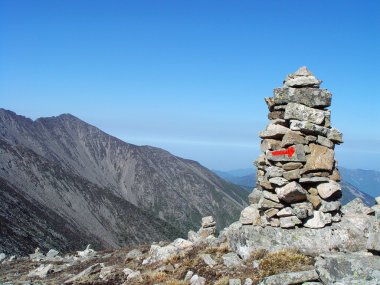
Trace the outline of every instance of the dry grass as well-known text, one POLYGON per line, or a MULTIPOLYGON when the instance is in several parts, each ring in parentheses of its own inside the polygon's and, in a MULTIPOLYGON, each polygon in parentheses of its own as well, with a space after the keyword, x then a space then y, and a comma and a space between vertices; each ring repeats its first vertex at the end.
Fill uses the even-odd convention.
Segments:
POLYGON ((229 277, 228 276, 224 276, 220 278, 213 284, 216 285, 228 285, 229 281, 229 277))
POLYGON ((206 248, 205 251, 206 253, 213 254, 224 254, 230 252, 230 248, 228 244, 228 243, 225 242, 219 245, 221 246, 218 247, 214 247, 206 248))
POLYGON ((167 281, 163 284, 168 285, 186 285, 189 283, 181 280, 171 279, 167 281))
POLYGON ((150 284, 161 283, 167 280, 168 279, 168 275, 164 272, 148 271, 149 272, 145 272, 142 277, 144 281, 144 284, 150 284))
POLYGON ((309 268, 312 263, 312 259, 294 250, 284 250, 280 251, 267 254, 261 261, 259 267, 259 272, 262 277, 268 276, 280 273, 287 272, 292 272, 305 270, 309 268))

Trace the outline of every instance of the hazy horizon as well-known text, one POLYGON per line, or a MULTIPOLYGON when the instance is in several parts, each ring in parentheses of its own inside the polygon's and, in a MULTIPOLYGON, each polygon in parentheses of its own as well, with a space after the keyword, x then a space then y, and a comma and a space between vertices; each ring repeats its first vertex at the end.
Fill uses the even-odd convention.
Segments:
POLYGON ((210 169, 227 170, 253 167, 252 162, 259 154, 259 133, 267 124, 267 109, 263 99, 272 95, 273 88, 280 87, 286 75, 305 65, 323 82, 321 88, 328 88, 333 94, 332 107, 332 125, 342 131, 345 143, 336 147, 336 158, 343 167, 380 170, 380 130, 378 112, 380 105, 379 90, 380 74, 377 68, 380 64, 378 49, 380 41, 379 20, 380 1, 320 1, 313 3, 298 1, 293 3, 272 1, 196 1, 51 1, 43 0, 29 1, 0 1, 0 106, 33 119, 70 113, 116 137, 138 145, 147 144, 165 149, 176 155, 198 161, 210 169))

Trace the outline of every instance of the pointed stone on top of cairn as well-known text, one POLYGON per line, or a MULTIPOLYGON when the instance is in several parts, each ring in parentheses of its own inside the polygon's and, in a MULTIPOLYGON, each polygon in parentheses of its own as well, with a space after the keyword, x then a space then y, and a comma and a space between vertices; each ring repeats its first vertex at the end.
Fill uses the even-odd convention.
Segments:
POLYGON ((319 87, 322 82, 323 81, 318 80, 306 67, 307 66, 304 66, 300 68, 294 73, 288 75, 284 81, 284 87, 292 87, 296 88, 309 87, 314 87, 319 88, 319 87))
POLYGON ((260 133, 262 153, 255 162, 257 170, 256 187, 249 197, 251 205, 242 212, 241 219, 242 224, 251 224, 265 226, 279 226, 284 228, 301 227, 320 228, 335 222, 339 222, 341 217, 339 197, 341 197, 340 176, 334 156, 334 146, 343 142, 342 135, 337 129, 331 127, 330 110, 325 109, 330 106, 332 94, 324 89, 319 89, 321 82, 305 67, 301 67, 295 73, 288 75, 282 88, 275 88, 273 97, 265 98, 269 111, 268 117, 270 121, 265 130, 260 133))

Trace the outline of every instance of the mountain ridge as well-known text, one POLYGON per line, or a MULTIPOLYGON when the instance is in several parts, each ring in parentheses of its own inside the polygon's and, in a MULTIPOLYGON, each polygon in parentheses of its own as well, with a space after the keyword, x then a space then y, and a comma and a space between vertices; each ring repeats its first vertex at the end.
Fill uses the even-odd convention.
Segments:
MULTIPOLYGON (((15 192, 33 194, 37 200, 51 210, 56 210, 61 217, 71 215, 70 204, 75 205, 75 199, 86 205, 87 191, 78 192, 77 189, 96 189, 110 196, 91 197, 94 204, 87 212, 90 217, 83 219, 79 212, 70 218, 83 227, 84 221, 93 217, 96 231, 103 227, 95 221, 101 217, 105 218, 102 223, 109 223, 114 234, 109 237, 107 242, 99 242, 104 247, 128 244, 132 242, 153 242, 155 236, 164 239, 173 237, 186 235, 188 230, 197 228, 202 216, 213 215, 218 217, 218 228, 221 229, 238 218, 240 212, 247 204, 247 193, 244 189, 225 181, 195 161, 175 156, 164 150, 149 146, 138 146, 127 143, 110 135, 70 114, 63 114, 55 117, 39 118, 34 121, 11 111, 0 109, 0 143, 1 161, 0 177, 15 186, 15 192), (137 217, 130 227, 117 217, 121 204, 112 213, 110 199, 117 199, 130 203, 125 206, 130 210, 135 207, 148 215, 141 214, 143 222, 149 220, 149 216, 158 218, 156 232, 146 223, 147 233, 151 228, 151 240, 144 235, 134 241, 132 235, 117 242, 117 237, 124 227, 126 232, 138 234, 139 228, 137 217), (62 197, 51 193, 60 192, 68 201, 66 205, 62 205, 62 197), (69 177, 74 181, 82 180, 76 185, 69 184, 69 177), (49 208, 49 203, 53 203, 57 207, 49 208), (103 211, 108 211, 108 217, 103 211)), ((93 234, 90 229, 87 234, 93 234)))

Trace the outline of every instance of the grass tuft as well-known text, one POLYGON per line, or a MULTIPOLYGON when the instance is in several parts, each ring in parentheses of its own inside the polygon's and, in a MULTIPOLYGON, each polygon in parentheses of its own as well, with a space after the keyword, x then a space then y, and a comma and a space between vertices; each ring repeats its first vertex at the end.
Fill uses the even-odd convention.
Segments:
POLYGON ((312 259, 294 250, 284 250, 280 251, 267 254, 261 261, 259 267, 259 272, 262 277, 273 275, 285 272, 291 272, 307 270, 312 264, 312 259))

